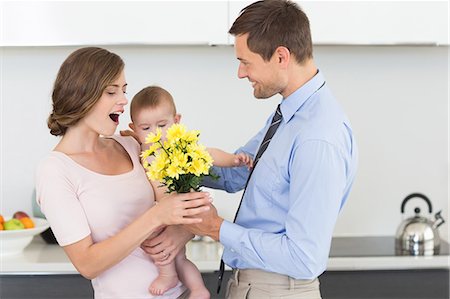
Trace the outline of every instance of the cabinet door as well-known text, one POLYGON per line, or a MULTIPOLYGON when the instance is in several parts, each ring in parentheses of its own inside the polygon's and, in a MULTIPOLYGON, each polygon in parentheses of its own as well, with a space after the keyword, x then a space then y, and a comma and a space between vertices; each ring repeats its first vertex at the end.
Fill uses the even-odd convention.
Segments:
MULTIPOLYGON (((302 8, 308 16, 310 20, 313 42, 315 44, 385 45, 400 44, 416 44, 449 45, 449 39, 448 18, 449 20, 448 1, 296 1, 302 8)), ((238 15, 241 9, 253 1, 231 1, 230 6, 230 27, 238 15)), ((233 43, 234 39, 229 37, 230 43, 233 43)))
POLYGON ((76 274, 47 275, 39 274, 19 274, 15 275, 0 275, 0 298, 17 299, 31 298, 38 299, 62 299, 60 298, 69 299, 94 298, 94 294, 91 282, 80 275, 76 274))
POLYGON ((227 44, 227 1, 221 1, 117 1, 72 1, 68 2, 48 1, 10 1, 2 3, 2 18, 1 25, 2 35, 1 46, 49 46, 72 45, 84 45, 151 44, 160 45, 183 44, 227 44))

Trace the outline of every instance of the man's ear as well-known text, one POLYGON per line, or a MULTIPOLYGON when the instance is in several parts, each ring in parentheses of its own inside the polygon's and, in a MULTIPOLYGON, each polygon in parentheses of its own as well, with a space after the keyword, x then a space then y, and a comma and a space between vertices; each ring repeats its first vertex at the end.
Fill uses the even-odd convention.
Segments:
POLYGON ((290 53, 289 49, 283 46, 279 46, 275 51, 274 55, 276 55, 275 59, 276 58, 281 67, 286 68, 288 68, 287 67, 289 63, 291 54, 290 53))
POLYGON ((134 123, 129 123, 129 125, 128 125, 131 130, 135 131, 135 127, 134 123))
POLYGON ((180 123, 182 115, 181 117, 181 114, 176 114, 174 117, 174 123, 178 124, 179 123, 180 123))

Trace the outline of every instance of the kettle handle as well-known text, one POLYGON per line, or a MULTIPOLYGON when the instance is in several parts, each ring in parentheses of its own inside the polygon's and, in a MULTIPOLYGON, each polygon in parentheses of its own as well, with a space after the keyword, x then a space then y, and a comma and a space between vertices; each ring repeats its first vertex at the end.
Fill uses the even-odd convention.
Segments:
POLYGON ((403 215, 405 208, 405 204, 406 206, 407 201, 413 198, 417 197, 421 198, 427 202, 429 210, 429 213, 432 213, 432 206, 430 200, 424 195, 420 193, 413 193, 409 195, 408 195, 403 201, 401 205, 401 212, 403 215))

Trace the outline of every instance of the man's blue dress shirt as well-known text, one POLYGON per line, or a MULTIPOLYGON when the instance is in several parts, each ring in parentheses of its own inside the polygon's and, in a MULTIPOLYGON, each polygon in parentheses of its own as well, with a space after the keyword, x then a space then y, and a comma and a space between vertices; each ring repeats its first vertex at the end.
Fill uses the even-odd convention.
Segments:
MULTIPOLYGON (((220 241, 224 247, 223 261, 232 268, 245 269, 256 269, 288 275, 297 279, 312 279, 318 277, 326 268, 333 230, 340 210, 348 197, 356 173, 358 152, 350 123, 345 114, 329 90, 322 75, 319 71, 310 81, 281 101, 282 122, 265 152, 256 166, 249 182, 235 223, 224 221, 220 229, 220 241)), ((246 167, 224 168, 215 167, 214 172, 220 175, 219 181, 205 180, 204 186, 236 192, 244 188, 249 172, 246 167)), ((268 119, 265 127, 244 146, 236 151, 255 155, 272 119, 273 113, 268 119)))

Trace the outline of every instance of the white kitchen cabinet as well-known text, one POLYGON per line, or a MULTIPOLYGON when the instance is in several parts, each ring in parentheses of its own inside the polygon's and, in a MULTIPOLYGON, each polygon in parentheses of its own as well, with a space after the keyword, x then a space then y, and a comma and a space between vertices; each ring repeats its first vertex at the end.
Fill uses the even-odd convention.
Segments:
MULTIPOLYGON (((319 45, 393 45, 397 44, 420 45, 449 45, 449 2, 442 1, 295 1, 304 9, 310 20, 313 43, 319 45)), ((239 14, 240 10, 254 1, 230 1, 230 27, 239 14)), ((234 39, 230 36, 229 40, 232 44, 234 39)))
POLYGON ((228 1, 72 1, 68 2, 50 1, 1 1, 0 46, 52 46, 104 44, 108 45, 129 44, 171 45, 208 44, 226 44, 228 40, 227 32, 228 20, 228 1))
MULTIPOLYGON (((226 34, 241 9, 254 1, 215 0, 215 1, 30 1, 0 1, 0 46, 55 46, 96 44, 101 45, 137 44, 150 45, 209 45, 234 44, 234 38, 226 34)), ((449 35, 448 22, 449 18, 448 1, 439 1, 297 1, 309 16, 314 44, 323 45, 381 45, 404 44, 449 45, 449 35)))

